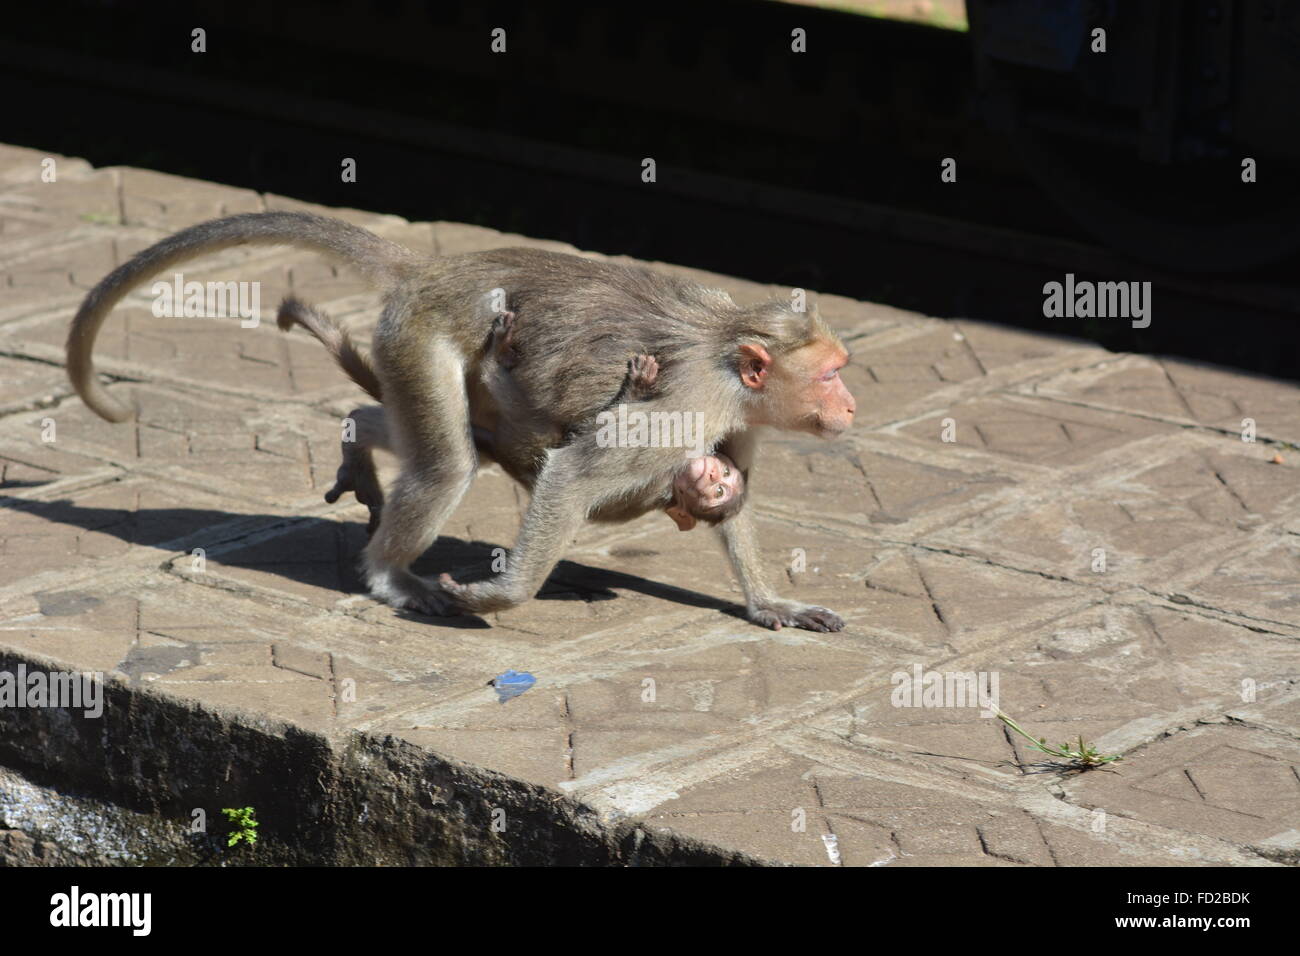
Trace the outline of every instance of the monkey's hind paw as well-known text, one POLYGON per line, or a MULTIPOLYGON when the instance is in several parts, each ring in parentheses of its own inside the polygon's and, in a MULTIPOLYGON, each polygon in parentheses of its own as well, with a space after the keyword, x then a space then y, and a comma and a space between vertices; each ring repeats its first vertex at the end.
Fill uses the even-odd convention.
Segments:
POLYGON ((404 609, 435 617, 453 616, 457 613, 446 593, 438 586, 409 572, 401 571, 392 571, 368 576, 369 589, 372 597, 398 609, 404 609))

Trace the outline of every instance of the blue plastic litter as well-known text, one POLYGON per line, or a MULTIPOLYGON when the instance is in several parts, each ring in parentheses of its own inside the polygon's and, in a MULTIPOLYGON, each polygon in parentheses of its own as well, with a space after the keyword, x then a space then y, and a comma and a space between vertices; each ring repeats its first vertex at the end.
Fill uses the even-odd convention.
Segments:
POLYGON ((531 673, 520 672, 510 669, 489 682, 495 689, 500 703, 504 704, 508 700, 520 695, 532 687, 537 680, 531 673))

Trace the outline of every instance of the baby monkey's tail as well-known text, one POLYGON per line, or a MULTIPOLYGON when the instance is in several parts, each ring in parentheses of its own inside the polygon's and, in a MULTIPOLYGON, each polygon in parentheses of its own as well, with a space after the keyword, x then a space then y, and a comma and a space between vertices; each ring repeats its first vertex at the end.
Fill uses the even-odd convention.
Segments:
POLYGON ((277 324, 281 330, 288 331, 296 324, 301 326, 314 336, 322 344, 351 379, 377 401, 382 402, 382 386, 367 356, 359 351, 347 332, 326 314, 294 297, 288 296, 281 303, 277 316, 277 324))

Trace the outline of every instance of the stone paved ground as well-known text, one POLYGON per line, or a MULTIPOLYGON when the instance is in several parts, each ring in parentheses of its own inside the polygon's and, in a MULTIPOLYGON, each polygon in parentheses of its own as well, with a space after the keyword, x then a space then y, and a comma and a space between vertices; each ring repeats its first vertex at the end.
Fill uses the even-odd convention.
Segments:
MULTIPOLYGON (((539 599, 477 628, 396 613, 361 594, 352 563, 364 541, 363 508, 322 503, 336 466, 339 420, 361 397, 306 335, 281 335, 269 319, 281 294, 293 289, 367 334, 376 304, 356 278, 293 250, 234 251, 185 270, 193 278, 261 280, 265 323, 249 331, 232 321, 156 319, 140 294, 118 308, 100 337, 99 364, 139 421, 112 427, 72 398, 60 361, 69 319, 86 290, 131 253, 188 224, 239 211, 305 207, 294 200, 134 169, 99 169, 61 158, 55 185, 39 181, 41 153, 1 148, 0 169, 0 478, 0 649, 95 671, 223 711, 279 717, 338 741, 351 731, 393 735, 440 754, 576 797, 611 820, 626 816, 767 860, 826 865, 1295 864, 1300 847, 1300 451, 1300 391, 1294 385, 1187 362, 1110 353, 1081 341, 963 321, 941 321, 827 295, 819 307, 851 344, 860 423, 839 443, 775 436, 760 461, 755 495, 769 561, 788 594, 837 608, 849 623, 841 634, 757 630, 727 613, 739 593, 710 534, 679 535, 663 516, 583 532, 539 599), (892 707, 893 674, 923 671, 997 673, 1002 708, 1052 741, 1079 734, 1124 757, 1120 773, 1062 773, 976 709, 892 707), (484 682, 510 667, 537 675, 537 686, 503 706, 484 682), (1242 418, 1255 419, 1259 441, 1241 441, 1242 418), (954 420, 956 442, 941 441, 944 419, 954 420)), ((525 499, 495 467, 486 468, 424 564, 429 570, 473 566, 513 538, 525 499)), ((341 211, 345 217, 424 251, 457 252, 507 244, 554 245, 468 226, 341 211)), ((789 291, 703 274, 742 301, 789 291)))

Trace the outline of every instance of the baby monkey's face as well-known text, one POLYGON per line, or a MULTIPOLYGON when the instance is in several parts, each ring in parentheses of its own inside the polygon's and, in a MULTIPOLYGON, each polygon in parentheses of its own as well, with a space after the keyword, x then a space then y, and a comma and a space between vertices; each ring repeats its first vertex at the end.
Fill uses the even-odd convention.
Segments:
POLYGON ((692 512, 707 512, 726 504, 743 493, 744 479, 740 471, 727 455, 717 454, 692 459, 676 476, 673 483, 676 500, 692 512))

